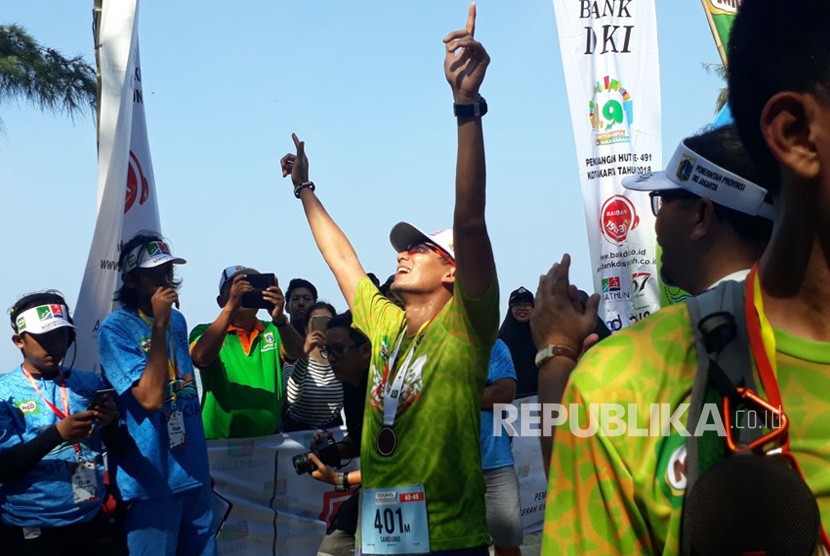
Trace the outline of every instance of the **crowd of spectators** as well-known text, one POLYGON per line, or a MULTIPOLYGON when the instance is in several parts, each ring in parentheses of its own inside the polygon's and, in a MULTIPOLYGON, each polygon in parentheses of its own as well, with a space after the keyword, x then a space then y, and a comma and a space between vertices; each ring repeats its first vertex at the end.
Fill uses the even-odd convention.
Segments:
POLYGON ((311 182, 304 142, 292 134, 295 149, 280 159, 322 257, 334 275, 348 310, 339 314, 308 279, 294 278, 284 294, 274 276, 239 264, 220 271, 216 320, 189 329, 179 305, 175 266, 185 264, 158 233, 140 232, 121 247, 117 308, 101 324, 98 334, 101 377, 63 361, 76 336, 67 301, 55 290, 25 295, 10 309, 12 341, 21 353, 21 364, 0 378, 0 540, 5 553, 216 554, 206 440, 255 437, 314 429, 314 446, 331 445, 332 461, 315 449, 308 454, 310 476, 339 491, 354 490, 328 528, 318 554, 433 554, 474 556, 519 554, 522 541, 518 483, 509 437, 493 433, 498 408, 536 394, 539 402, 573 408, 577 427, 562 425, 544 433, 540 444, 548 482, 543 549, 544 554, 811 553, 830 546, 822 521, 830 520, 829 439, 826 392, 830 335, 826 298, 830 285, 830 132, 830 56, 824 45, 830 10, 816 0, 783 11, 771 0, 743 0, 729 47, 729 95, 735 123, 693 134, 681 142, 665 170, 623 180, 632 195, 650 195, 665 282, 691 293, 690 301, 666 307, 612 336, 597 315, 600 299, 569 283, 570 255, 565 255, 541 278, 536 293, 522 286, 507 295, 508 312, 498 328, 499 285, 485 215, 485 169, 482 118, 489 108, 479 92, 491 58, 474 36, 476 12, 472 4, 465 27, 446 35, 444 68, 457 120, 458 155, 452 227, 432 234, 401 221, 389 233, 397 267, 384 285, 365 271, 348 238, 323 207, 324 188, 311 182), (727 425, 721 434, 609 434, 605 428, 583 435, 592 407, 625 406, 640 426, 652 431, 656 403, 674 411, 690 405, 687 425, 699 423, 707 403, 727 425), (785 427, 736 426, 736 410, 788 416, 785 427), (401 526, 394 535, 377 526, 384 511, 397 515, 401 526), (687 177, 698 168, 721 186, 705 187, 687 177), (360 469, 341 473, 340 462, 360 456, 360 469), (335 444, 329 430, 345 424, 348 434, 335 444), (795 505, 782 502, 796 491, 807 494, 795 505), (743 485, 734 498, 724 484, 743 485))

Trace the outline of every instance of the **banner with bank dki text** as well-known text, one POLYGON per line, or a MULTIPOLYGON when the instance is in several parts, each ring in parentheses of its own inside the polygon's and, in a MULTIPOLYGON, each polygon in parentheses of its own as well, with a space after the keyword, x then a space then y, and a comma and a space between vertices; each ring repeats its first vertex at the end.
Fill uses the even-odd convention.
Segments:
POLYGON ((583 195, 595 291, 601 294, 600 315, 612 331, 616 331, 649 315, 660 307, 654 216, 647 193, 626 191, 620 183, 624 177, 662 169, 659 63, 654 0, 553 0, 583 195))

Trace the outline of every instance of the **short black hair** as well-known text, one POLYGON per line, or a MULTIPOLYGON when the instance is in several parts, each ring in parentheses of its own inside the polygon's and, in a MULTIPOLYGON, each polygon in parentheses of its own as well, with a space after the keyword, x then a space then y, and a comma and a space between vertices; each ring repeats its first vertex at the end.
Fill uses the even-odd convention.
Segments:
POLYGON ((316 288, 310 281, 300 278, 295 278, 290 280, 285 296, 286 302, 289 302, 293 291, 300 288, 304 288, 310 290, 312 294, 314 301, 316 302, 318 298, 318 293, 316 288))
POLYGON ((337 315, 328 321, 326 329, 329 330, 335 328, 348 328, 349 337, 356 346, 362 345, 370 340, 361 331, 353 327, 353 317, 351 311, 349 310, 337 315))
MULTIPOLYGON (((759 170, 750 157, 734 125, 730 125, 708 130, 683 140, 687 147, 713 163, 768 190, 766 201, 771 201, 772 195, 768 192, 776 185, 778 177, 777 173, 764 173, 759 170)), ((771 236, 773 225, 772 221, 766 218, 747 214, 716 203, 716 214, 728 223, 738 237, 745 241, 767 243, 771 236)))
MULTIPOLYGON (((728 70, 729 104, 738 129, 751 156, 762 172, 779 176, 778 163, 766 145, 760 126, 760 116, 768 100, 778 92, 789 91, 814 94, 823 99, 827 98, 830 87, 830 51, 827 40, 830 18, 827 0, 802 0, 794 4, 771 0, 744 0, 739 8, 731 33, 728 52, 728 70)), ((770 192, 777 197, 779 188, 776 182, 770 192)))
MULTIPOLYGON (((69 305, 66 301, 62 293, 57 290, 52 289, 43 291, 27 294, 18 299, 9 310, 12 328, 17 334, 18 330, 16 321, 19 316, 28 309, 48 304, 56 304, 65 305, 69 310, 69 305)), ((67 314, 67 321, 72 322, 71 317, 67 314)))
MULTIPOLYGON (((166 241, 161 235, 155 232, 147 230, 140 231, 121 247, 118 263, 118 270, 122 272, 125 267, 127 258, 134 248, 153 241, 166 241)), ((114 295, 114 299, 124 307, 131 309, 136 309, 138 305, 138 293, 134 288, 130 288, 123 284, 120 288, 115 291, 114 295)), ((126 273, 137 280, 140 269, 137 267, 126 273)), ((173 280, 172 285, 173 289, 178 289, 181 284, 181 280, 173 280)))

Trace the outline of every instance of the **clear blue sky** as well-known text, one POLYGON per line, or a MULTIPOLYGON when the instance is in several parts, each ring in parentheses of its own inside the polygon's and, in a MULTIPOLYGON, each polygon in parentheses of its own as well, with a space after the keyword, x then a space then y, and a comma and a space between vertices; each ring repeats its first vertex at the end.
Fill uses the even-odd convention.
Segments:
MULTIPOLYGON (((304 138, 319 196, 354 244, 365 268, 383 277, 394 271, 394 254, 387 237, 392 224, 407 219, 431 231, 451 225, 456 131, 449 90, 442 73, 442 36, 465 25, 467 0, 325 2, 320 0, 224 2, 184 0, 169 2, 143 1, 140 13, 142 72, 149 135, 164 234, 188 264, 180 267, 182 310, 191 326, 214 319, 218 311, 215 300, 219 272, 227 265, 242 264, 277 273, 284 286, 291 277, 308 277, 339 311, 346 305, 313 243, 300 206, 277 170, 279 158, 292 148, 291 131, 304 138)), ((488 224, 495 251, 504 308, 508 292, 521 284, 535 290, 540 275, 567 250, 574 257, 572 279, 584 289, 592 288, 585 222, 552 0, 479 0, 476 35, 493 57, 482 91, 491 109, 484 122, 488 164, 488 224)), ((26 105, 0 104, 5 131, 0 134, 0 231, 4 240, 0 278, 0 305, 5 310, 22 294, 51 287, 64 291, 74 308, 95 223, 97 161, 94 118, 76 119, 45 114, 26 105)), ((701 66, 719 59, 699 0, 659 0, 657 5, 662 91, 664 161, 669 159, 678 141, 711 121, 720 81, 701 66)), ((4 0, 0 22, 23 24, 41 43, 94 61, 91 21, 92 0, 4 0)), ((0 342, 0 371, 10 370, 21 358, 9 339, 0 342)))

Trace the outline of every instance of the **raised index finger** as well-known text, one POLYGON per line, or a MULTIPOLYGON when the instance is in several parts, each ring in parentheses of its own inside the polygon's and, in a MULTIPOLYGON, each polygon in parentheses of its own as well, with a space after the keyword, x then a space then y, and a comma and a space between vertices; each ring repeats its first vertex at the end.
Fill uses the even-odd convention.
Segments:
POLYGON ((466 29, 472 37, 474 36, 475 28, 476 10, 476 6, 475 2, 472 2, 469 9, 467 22, 466 25, 466 29))
POLYGON ((299 140, 295 133, 292 133, 292 138, 294 143, 297 150, 297 157, 301 159, 304 153, 304 142, 299 140))

